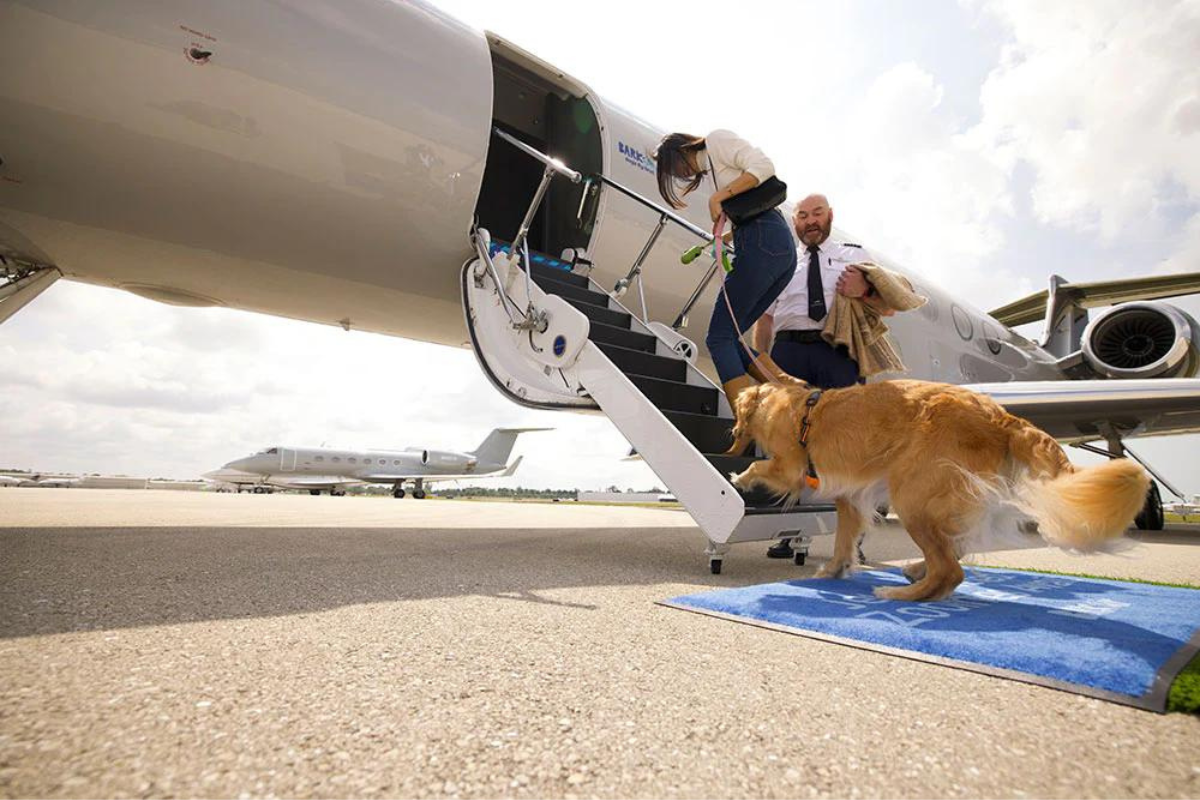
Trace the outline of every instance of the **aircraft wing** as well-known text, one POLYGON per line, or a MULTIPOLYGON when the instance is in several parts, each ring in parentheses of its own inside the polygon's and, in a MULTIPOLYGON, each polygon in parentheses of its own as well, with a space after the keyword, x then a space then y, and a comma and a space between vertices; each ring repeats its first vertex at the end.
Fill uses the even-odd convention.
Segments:
POLYGON ((272 485, 288 488, 309 489, 338 487, 356 485, 364 481, 336 476, 286 475, 275 474, 266 481, 272 485))
POLYGON ((1144 380, 1090 380, 994 383, 967 385, 969 389, 991 396, 1011 413, 1026 419, 1065 443, 1103 439, 1102 429, 1110 426, 1124 437, 1140 437, 1200 432, 1200 379, 1148 379, 1144 380))
MULTIPOLYGON (((1062 283, 1060 293, 1084 309, 1113 305, 1122 302, 1162 299, 1200 292, 1200 273, 1194 272, 1107 281, 1079 283, 1062 283)), ((1002 324, 1012 327, 1045 320, 1049 290, 1043 290, 991 311, 990 315, 1002 324)))
MULTIPOLYGON (((523 456, 519 456, 513 463, 502 470, 492 469, 488 471, 457 474, 418 474, 374 473, 363 477, 362 480, 372 483, 388 484, 400 481, 407 481, 419 479, 426 483, 492 477, 506 477, 513 474, 521 462, 523 456)), ((526 430, 552 430, 550 429, 522 429, 526 430)))

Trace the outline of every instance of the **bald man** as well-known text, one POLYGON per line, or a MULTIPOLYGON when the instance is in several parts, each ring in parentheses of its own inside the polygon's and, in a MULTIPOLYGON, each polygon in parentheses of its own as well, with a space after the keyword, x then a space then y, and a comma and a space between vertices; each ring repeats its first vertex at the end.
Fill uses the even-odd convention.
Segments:
MULTIPOLYGON (((846 387, 861 381, 858 363, 850 358, 845 346, 833 347, 820 336, 836 293, 860 299, 887 314, 891 314, 875 297, 862 272, 852 266, 872 259, 860 245, 847 242, 830 241, 834 213, 824 195, 815 194, 807 197, 794 208, 792 223, 799 242, 798 265, 792 280, 754 327, 754 346, 761 352, 769 352, 773 360, 787 373, 823 389, 846 387)), ((785 540, 767 550, 771 558, 790 558, 794 553, 789 541, 785 540)))

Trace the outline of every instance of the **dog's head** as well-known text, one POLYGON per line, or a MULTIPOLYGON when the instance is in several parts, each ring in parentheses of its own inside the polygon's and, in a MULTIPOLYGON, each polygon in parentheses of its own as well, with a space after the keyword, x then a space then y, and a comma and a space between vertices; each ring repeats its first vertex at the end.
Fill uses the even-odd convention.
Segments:
POLYGON ((795 436, 792 409, 802 409, 806 398, 813 389, 809 387, 764 383, 747 388, 738 395, 734 404, 735 424, 732 431, 733 444, 728 453, 739 454, 753 441, 757 441, 766 451, 771 452, 770 441, 775 435, 795 436), (781 425, 787 429, 774 430, 781 425))

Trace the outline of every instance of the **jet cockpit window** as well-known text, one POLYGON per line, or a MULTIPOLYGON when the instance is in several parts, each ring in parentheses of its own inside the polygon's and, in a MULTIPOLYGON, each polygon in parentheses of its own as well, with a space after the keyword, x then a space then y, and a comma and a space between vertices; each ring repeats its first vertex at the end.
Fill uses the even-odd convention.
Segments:
POLYGON ((267 455, 273 455, 278 454, 278 448, 269 448, 266 452, 267 455))

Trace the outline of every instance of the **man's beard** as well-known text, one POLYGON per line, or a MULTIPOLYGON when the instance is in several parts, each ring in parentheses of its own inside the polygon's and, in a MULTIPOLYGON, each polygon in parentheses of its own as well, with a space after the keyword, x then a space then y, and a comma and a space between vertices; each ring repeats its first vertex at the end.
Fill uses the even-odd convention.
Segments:
POLYGON ((805 245, 821 244, 830 236, 832 227, 832 221, 830 220, 823 224, 807 225, 799 232, 799 237, 805 245))

